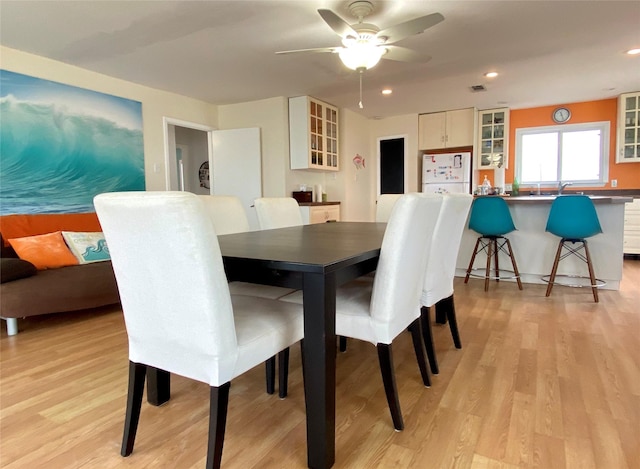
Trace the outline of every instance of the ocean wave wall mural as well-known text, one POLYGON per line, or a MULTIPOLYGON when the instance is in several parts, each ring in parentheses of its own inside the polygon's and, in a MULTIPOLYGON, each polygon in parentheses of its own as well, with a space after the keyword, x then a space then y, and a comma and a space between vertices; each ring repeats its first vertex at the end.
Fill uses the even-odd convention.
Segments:
POLYGON ((126 99, 3 70, 0 70, 0 215, 44 213, 81 213, 94 211, 93 196, 105 192, 145 190, 141 102, 126 99))

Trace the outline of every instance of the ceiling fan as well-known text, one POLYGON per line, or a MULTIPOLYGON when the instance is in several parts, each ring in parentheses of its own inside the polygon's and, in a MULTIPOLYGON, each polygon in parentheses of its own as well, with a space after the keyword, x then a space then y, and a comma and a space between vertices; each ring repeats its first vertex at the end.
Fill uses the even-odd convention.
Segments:
MULTIPOLYGON (((280 51, 275 54, 284 54, 306 52, 326 52, 337 53, 345 66, 360 73, 360 93, 362 97, 362 73, 376 65, 382 58, 396 61, 413 62, 427 62, 431 57, 420 54, 410 49, 393 45, 410 36, 420 33, 444 20, 443 14, 436 13, 416 18, 381 30, 376 25, 363 22, 364 18, 374 10, 373 2, 366 0, 355 0, 348 5, 349 12, 357 19, 357 23, 350 25, 334 12, 327 9, 317 9, 320 16, 342 39, 342 46, 280 51)), ((359 107, 363 107, 361 97, 359 107)))

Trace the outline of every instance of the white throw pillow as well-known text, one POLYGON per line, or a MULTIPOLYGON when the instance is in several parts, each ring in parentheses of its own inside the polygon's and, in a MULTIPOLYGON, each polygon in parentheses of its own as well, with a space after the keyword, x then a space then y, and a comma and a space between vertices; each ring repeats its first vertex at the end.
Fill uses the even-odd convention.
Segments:
POLYGON ((103 261, 110 260, 110 256, 103 232, 75 232, 63 231, 62 234, 71 251, 76 257, 80 264, 84 264, 103 261))

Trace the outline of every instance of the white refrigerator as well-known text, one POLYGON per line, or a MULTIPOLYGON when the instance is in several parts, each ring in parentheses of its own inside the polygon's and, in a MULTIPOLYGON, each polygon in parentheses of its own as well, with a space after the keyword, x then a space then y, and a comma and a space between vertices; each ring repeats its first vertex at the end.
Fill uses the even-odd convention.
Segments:
POLYGON ((471 193, 471 152, 457 152, 459 153, 427 154, 423 154, 422 179, 422 193, 471 193))

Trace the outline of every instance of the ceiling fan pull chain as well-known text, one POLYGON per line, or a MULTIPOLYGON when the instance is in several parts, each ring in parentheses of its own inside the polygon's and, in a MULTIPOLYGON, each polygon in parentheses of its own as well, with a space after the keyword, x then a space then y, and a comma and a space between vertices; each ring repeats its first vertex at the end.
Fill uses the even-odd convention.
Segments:
POLYGON ((363 108, 362 97, 362 72, 361 70, 359 74, 360 90, 359 88, 360 93, 359 108, 361 109, 363 108))

